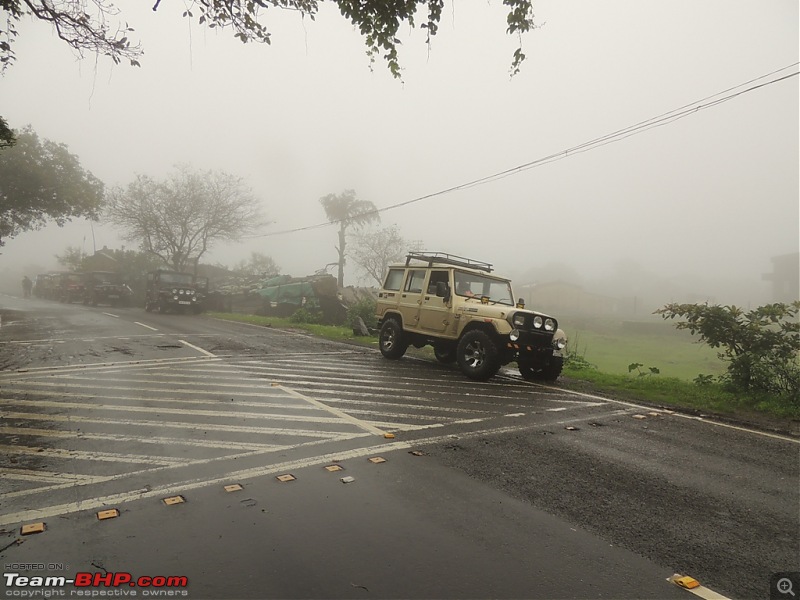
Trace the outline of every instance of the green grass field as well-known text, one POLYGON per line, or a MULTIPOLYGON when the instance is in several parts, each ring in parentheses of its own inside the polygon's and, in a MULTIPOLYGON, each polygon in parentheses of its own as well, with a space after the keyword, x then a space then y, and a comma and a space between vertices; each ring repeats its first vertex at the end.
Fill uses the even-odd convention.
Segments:
POLYGON ((717 356, 717 351, 696 341, 688 332, 675 330, 671 322, 651 321, 596 321, 584 320, 573 322, 562 320, 563 326, 567 333, 570 350, 583 357, 600 371, 612 374, 629 374, 628 367, 631 363, 643 363, 645 372, 650 367, 658 368, 661 376, 691 381, 699 374, 719 375, 725 372, 725 364, 717 356))

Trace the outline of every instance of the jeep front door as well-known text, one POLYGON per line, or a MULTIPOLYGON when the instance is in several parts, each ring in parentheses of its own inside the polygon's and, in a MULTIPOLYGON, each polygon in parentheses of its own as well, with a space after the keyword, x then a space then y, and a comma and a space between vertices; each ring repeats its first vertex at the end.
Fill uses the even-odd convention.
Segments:
POLYGON ((444 333, 448 326, 452 322, 449 299, 436 296, 437 283, 446 283, 450 288, 449 273, 447 270, 431 270, 426 285, 426 292, 422 297, 419 324, 420 330, 439 334, 444 333))

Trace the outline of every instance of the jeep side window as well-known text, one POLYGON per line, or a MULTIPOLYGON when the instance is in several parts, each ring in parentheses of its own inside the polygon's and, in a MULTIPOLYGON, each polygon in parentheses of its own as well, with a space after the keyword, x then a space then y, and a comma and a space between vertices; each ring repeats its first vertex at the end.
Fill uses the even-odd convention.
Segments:
POLYGON ((404 271, 403 269, 390 269, 388 274, 384 285, 384 289, 394 291, 399 291, 402 284, 403 279, 404 271))
POLYGON ((437 283, 443 282, 444 283, 449 283, 449 278, 448 271, 431 271, 430 274, 427 292, 429 294, 435 295, 437 290, 437 283))
POLYGON ((411 270, 408 274, 405 291, 411 293, 421 293, 423 289, 423 285, 426 273, 426 270, 411 270))

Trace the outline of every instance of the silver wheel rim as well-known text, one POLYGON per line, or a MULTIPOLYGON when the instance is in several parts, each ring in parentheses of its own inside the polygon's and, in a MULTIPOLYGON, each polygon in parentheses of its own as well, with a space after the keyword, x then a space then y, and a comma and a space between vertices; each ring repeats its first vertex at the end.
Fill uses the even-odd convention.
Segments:
POLYGON ((481 367, 485 360, 485 356, 486 352, 485 349, 481 343, 477 341, 473 341, 466 345, 464 355, 464 359, 467 366, 472 369, 477 369, 481 367))
POLYGON ((394 345, 394 339, 395 337, 394 332, 391 328, 387 328, 382 338, 382 343, 385 350, 391 350, 394 345))

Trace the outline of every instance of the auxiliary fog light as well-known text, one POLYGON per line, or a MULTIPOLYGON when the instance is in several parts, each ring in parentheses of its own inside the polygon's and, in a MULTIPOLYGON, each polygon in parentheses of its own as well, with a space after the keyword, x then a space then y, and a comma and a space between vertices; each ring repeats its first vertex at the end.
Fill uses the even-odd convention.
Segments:
POLYGON ((509 337, 512 342, 516 342, 520 337, 520 331, 516 329, 512 329, 512 330, 509 335, 509 337))
POLYGON ((177 295, 176 294, 173 298, 173 300, 177 301, 179 299, 177 295))
POLYGON ((197 300, 196 297, 192 297, 192 300, 193 302, 197 300))
POLYGON ((567 340, 564 338, 560 338, 554 343, 556 343, 556 347, 560 350, 561 350, 565 348, 567 344, 567 340))

